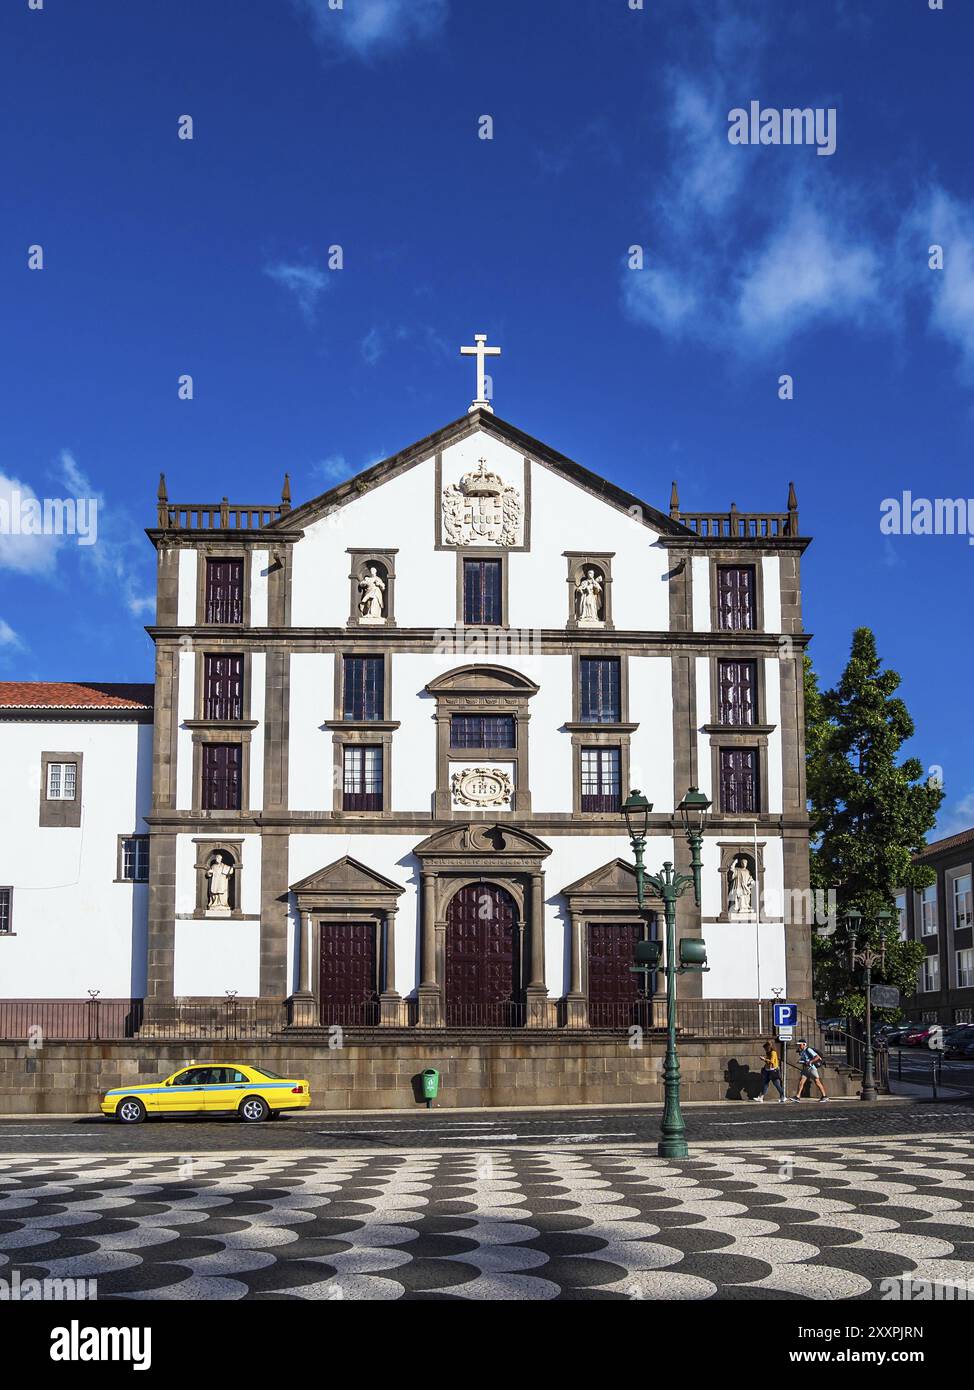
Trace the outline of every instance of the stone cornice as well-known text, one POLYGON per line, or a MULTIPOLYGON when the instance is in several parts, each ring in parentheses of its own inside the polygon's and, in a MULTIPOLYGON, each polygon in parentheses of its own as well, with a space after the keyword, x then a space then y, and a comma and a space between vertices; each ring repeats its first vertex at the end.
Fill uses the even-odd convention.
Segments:
MULTIPOLYGON (((702 655, 712 647, 733 649, 737 653, 743 646, 779 649, 783 636, 797 649, 803 649, 813 638, 810 632, 782 634, 750 630, 732 631, 670 631, 600 630, 596 633, 556 628, 513 628, 490 630, 500 649, 496 654, 488 650, 483 654, 492 661, 507 663, 566 650, 592 651, 596 647, 624 653, 655 646, 663 656, 672 648, 699 648, 702 655), (503 651, 505 640, 516 641, 516 633, 529 633, 524 652, 503 651)), ((361 628, 255 627, 212 625, 182 626, 150 626, 144 629, 154 641, 190 638, 202 644, 219 639, 232 639, 245 649, 261 649, 278 642, 295 648, 319 645, 321 650, 346 649, 360 651, 366 645, 378 651, 397 650, 429 654, 442 661, 469 662, 470 652, 463 651, 463 638, 458 639, 458 650, 452 657, 438 649, 445 633, 452 633, 454 628, 361 628)), ((480 629, 470 629, 467 641, 472 645, 479 641, 480 629)))

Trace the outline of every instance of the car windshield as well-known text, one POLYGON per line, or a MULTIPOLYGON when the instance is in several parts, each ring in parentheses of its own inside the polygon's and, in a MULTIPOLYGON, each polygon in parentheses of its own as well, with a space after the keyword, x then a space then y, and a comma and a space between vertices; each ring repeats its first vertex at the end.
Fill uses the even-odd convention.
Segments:
POLYGON ((270 1079, 283 1079, 283 1077, 278 1073, 265 1067, 257 1068, 256 1067, 252 1069, 259 1074, 270 1079))

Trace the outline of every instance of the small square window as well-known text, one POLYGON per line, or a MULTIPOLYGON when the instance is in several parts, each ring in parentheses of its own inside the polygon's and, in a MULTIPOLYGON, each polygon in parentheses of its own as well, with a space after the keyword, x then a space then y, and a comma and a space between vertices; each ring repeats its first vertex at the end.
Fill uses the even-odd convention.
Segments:
POLYGON ((149 836, 136 836, 122 839, 122 852, 121 875, 122 879, 135 882, 146 882, 149 876, 149 836))

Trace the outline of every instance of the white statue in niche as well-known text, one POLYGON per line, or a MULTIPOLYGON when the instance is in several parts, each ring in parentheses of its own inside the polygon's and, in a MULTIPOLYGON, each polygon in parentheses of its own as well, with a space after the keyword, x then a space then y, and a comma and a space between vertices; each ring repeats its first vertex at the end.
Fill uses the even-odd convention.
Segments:
POLYGON ((594 568, 589 568, 575 586, 578 625, 593 626, 602 626, 603 583, 601 578, 594 568))
POLYGON ((216 916, 229 916, 231 911, 229 900, 230 879, 234 872, 233 866, 224 859, 221 854, 217 854, 211 859, 205 875, 208 881, 207 915, 216 916))
POLYGON ((369 566, 368 571, 358 582, 359 598, 358 607, 360 619, 363 623, 379 623, 384 621, 384 594, 386 586, 375 566, 369 566))
POLYGON ((728 874, 729 884, 728 905, 730 914, 736 916, 752 915, 752 900, 754 880, 748 860, 742 855, 737 855, 728 874))

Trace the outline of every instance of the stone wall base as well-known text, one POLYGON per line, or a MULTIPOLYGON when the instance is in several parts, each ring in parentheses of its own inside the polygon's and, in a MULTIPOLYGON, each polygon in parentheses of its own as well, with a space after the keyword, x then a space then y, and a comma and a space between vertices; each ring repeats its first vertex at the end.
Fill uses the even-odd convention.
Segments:
MULTIPOLYGON (((285 1076, 307 1078, 312 1086, 312 1108, 339 1111, 420 1107, 418 1076, 430 1066, 442 1073, 437 1108, 632 1103, 661 1104, 664 1042, 655 1038, 640 1048, 630 1048, 625 1040, 584 1039, 443 1041, 348 1042, 334 1050, 316 1040, 263 1043, 95 1042, 50 1043, 34 1050, 22 1044, 0 1043, 0 1114, 95 1113, 103 1091, 129 1084, 158 1082, 189 1062, 240 1062, 264 1065, 285 1076)), ((761 1039, 687 1040, 679 1046, 684 1101, 736 1100, 760 1091, 761 1039)), ((832 1095, 857 1095, 860 1077, 829 1066, 823 1077, 832 1095)), ((789 1091, 794 1092, 795 1072, 788 1068, 789 1091)))

